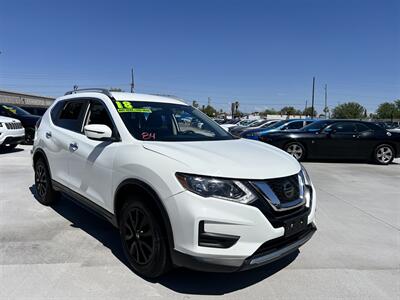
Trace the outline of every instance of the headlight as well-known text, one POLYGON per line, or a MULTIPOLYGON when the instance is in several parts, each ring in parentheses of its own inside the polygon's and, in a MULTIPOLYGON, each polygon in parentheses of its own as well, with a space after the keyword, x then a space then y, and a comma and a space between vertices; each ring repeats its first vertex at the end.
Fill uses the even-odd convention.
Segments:
POLYGON ((184 188, 203 197, 213 197, 217 198, 246 204, 250 203, 256 199, 256 195, 247 187, 242 183, 240 181, 199 176, 178 173, 175 175, 184 188))
POLYGON ((306 207, 310 207, 310 203, 312 196, 311 192, 312 194, 311 180, 306 170, 302 164, 301 166, 301 170, 300 175, 304 184, 303 189, 303 196, 306 203, 306 207))
POLYGON ((302 164, 301 166, 301 175, 303 178, 305 185, 311 186, 311 180, 306 170, 302 164))

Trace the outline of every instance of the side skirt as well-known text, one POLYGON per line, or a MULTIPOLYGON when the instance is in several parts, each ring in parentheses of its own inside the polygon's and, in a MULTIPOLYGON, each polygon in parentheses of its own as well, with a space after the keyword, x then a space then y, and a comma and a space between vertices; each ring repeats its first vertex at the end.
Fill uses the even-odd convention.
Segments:
POLYGON ((52 180, 52 185, 54 190, 62 192, 69 196, 68 198, 74 202, 78 205, 96 215, 101 218, 102 218, 111 223, 114 227, 118 227, 117 221, 115 215, 106 210, 89 199, 85 197, 56 181, 52 180))

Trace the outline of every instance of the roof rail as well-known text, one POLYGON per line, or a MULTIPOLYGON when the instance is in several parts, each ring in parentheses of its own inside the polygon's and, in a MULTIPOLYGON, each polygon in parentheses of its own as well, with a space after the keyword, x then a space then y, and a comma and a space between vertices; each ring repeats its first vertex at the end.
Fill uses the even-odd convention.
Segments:
POLYGON ((78 89, 66 92, 65 95, 70 95, 78 93, 87 92, 98 92, 106 95, 112 99, 114 99, 113 95, 111 93, 108 89, 100 88, 85 88, 83 89, 78 89))

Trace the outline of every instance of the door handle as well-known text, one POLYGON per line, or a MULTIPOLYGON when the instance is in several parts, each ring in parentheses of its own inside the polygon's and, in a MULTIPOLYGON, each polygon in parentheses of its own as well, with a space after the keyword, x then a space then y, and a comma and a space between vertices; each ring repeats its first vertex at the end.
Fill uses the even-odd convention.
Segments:
POLYGON ((46 132, 45 135, 47 139, 51 138, 52 136, 51 132, 46 132))
POLYGON ((71 152, 75 152, 78 148, 78 146, 76 142, 72 143, 70 143, 69 148, 71 152))

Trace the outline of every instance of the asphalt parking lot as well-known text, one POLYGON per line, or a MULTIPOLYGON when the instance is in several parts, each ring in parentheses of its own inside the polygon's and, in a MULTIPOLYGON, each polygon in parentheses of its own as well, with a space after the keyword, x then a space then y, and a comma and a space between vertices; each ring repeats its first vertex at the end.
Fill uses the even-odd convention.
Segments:
POLYGON ((29 150, 30 146, 20 146, 12 152, 0 154, 0 299, 140 299, 149 298, 188 299, 209 296, 237 299, 400 299, 400 159, 388 167, 362 163, 328 163, 310 162, 305 164, 314 182, 318 195, 317 221, 318 231, 311 241, 290 257, 260 269, 234 274, 215 274, 195 272, 182 269, 175 270, 158 281, 150 282, 138 277, 125 264, 117 233, 111 226, 64 198, 51 208, 40 205, 34 198, 33 175, 29 150))

